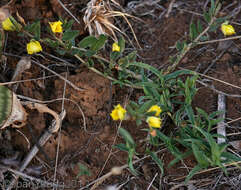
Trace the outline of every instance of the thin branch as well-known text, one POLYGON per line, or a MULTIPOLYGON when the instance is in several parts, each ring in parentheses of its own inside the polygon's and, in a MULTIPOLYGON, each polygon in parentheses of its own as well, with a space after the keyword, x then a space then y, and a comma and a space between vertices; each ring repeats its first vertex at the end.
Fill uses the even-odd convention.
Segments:
POLYGON ((189 51, 193 46, 193 45, 197 44, 200 39, 210 28, 215 21, 216 19, 215 15, 214 18, 213 16, 209 24, 206 29, 197 36, 194 41, 188 44, 186 48, 182 51, 180 55, 177 56, 177 58, 173 64, 166 69, 168 70, 164 73, 167 74, 173 71, 181 61, 184 57, 189 51))
MULTIPOLYGON (((221 135, 225 137, 226 137, 226 132, 224 118, 225 120, 226 105, 225 96, 222 94, 218 94, 218 111, 224 111, 221 115, 220 113, 220 118, 223 119, 223 120, 218 123, 217 126, 217 134, 221 135)), ((218 144, 224 143, 225 142, 225 138, 218 137, 217 140, 218 144)))
MULTIPOLYGON (((56 119, 54 120, 53 121, 48 130, 40 137, 39 142, 39 146, 43 146, 49 139, 59 128, 66 114, 65 110, 63 113, 62 111, 58 118, 54 115, 53 115, 56 119)), ((23 161, 19 170, 19 172, 23 172, 29 164, 34 157, 35 157, 39 150, 38 146, 36 144, 30 151, 23 161)), ((40 104, 28 102, 26 103, 30 108, 33 107, 39 109, 40 112, 43 111, 43 105, 41 106, 40 104), (34 105, 36 106, 38 107, 34 107, 34 105)), ((10 182, 6 190, 11 190, 15 185, 17 181, 20 176, 18 175, 16 175, 14 179, 10 182)), ((49 108, 44 112, 52 113, 49 108)))
POLYGON ((80 21, 72 14, 60 0, 57 0, 62 7, 74 20, 79 24, 80 24, 80 21))

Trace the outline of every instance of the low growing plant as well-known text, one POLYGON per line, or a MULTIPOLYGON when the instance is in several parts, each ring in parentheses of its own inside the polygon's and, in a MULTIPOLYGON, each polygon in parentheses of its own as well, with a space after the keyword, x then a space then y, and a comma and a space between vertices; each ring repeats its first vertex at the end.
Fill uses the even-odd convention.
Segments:
MULTIPOLYGON (((221 168, 227 173, 224 164, 236 161, 241 159, 226 151, 227 144, 217 144, 215 140, 218 136, 211 129, 221 120, 217 119, 219 112, 208 114, 199 108, 193 111, 192 101, 198 90, 196 86, 196 81, 199 76, 194 72, 186 70, 180 70, 174 71, 181 60, 191 48, 197 45, 200 41, 207 40, 209 36, 208 33, 217 29, 226 18, 216 18, 217 14, 221 7, 219 3, 212 0, 210 10, 204 13, 204 22, 208 26, 204 29, 201 21, 197 21, 197 24, 190 24, 189 40, 176 43, 177 54, 173 59, 173 64, 165 70, 159 70, 154 67, 144 63, 137 61, 136 51, 125 55, 125 39, 121 38, 113 43, 109 58, 103 58, 100 54, 107 40, 107 36, 102 34, 97 37, 93 36, 87 36, 81 40, 77 40, 80 31, 72 30, 73 21, 60 20, 54 22, 50 22, 48 26, 41 30, 41 25, 39 20, 27 25, 18 23, 13 17, 9 17, 1 23, 3 29, 10 32, 17 32, 18 36, 27 38, 29 42, 26 46, 26 52, 31 55, 41 53, 48 46, 61 56, 67 56, 78 60, 91 70, 113 81, 113 83, 121 86, 127 86, 143 90, 143 95, 136 101, 129 101, 124 109, 120 104, 116 105, 111 114, 112 120, 135 120, 137 127, 144 123, 148 126, 146 130, 149 134, 146 142, 154 147, 158 148, 162 143, 176 158, 170 162, 170 166, 187 157, 193 154, 196 159, 197 163, 185 180, 188 181, 194 174, 203 169, 213 166, 217 166, 221 168), (164 134, 161 129, 171 123, 174 125, 175 133, 164 134), (102 70, 97 70, 95 65, 102 66, 102 70), (118 75, 116 79, 113 71, 118 71, 118 75), (44 37, 40 32, 44 30, 46 33, 44 37)), ((134 175, 138 174, 133 165, 133 157, 138 154, 135 142, 128 131, 123 128, 119 128, 119 132, 126 142, 115 146, 121 150, 128 152, 128 164, 130 169, 134 175)), ((157 164, 163 174, 164 170, 162 161, 159 157, 151 148, 147 148, 146 152, 157 164)), ((0 40, 4 40, 4 33, 1 32, 0 40)), ((89 23, 88 27, 96 27, 89 23)), ((231 27, 226 24, 226 29, 231 27)), ((224 25, 222 25, 223 31, 225 31, 224 25)))

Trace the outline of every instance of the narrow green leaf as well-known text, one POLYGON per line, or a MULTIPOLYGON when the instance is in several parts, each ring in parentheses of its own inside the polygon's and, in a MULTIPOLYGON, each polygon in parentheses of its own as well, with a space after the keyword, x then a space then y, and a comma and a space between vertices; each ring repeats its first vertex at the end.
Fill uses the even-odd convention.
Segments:
POLYGON ((208 12, 204 12, 204 15, 203 13, 205 21, 208 23, 210 23, 211 19, 211 18, 208 12))
POLYGON ((193 110, 191 106, 192 105, 186 105, 185 108, 186 114, 187 112, 188 117, 191 122, 192 125, 195 126, 195 118, 193 110))
POLYGON ((122 37, 118 40, 118 44, 120 47, 120 53, 124 53, 123 52, 125 49, 125 41, 123 37, 122 37))
POLYGON ((189 28, 190 32, 189 30, 189 35, 192 42, 198 35, 196 25, 193 23, 190 24, 190 30, 189 28))
POLYGON ((169 80, 177 78, 178 76, 190 74, 188 75, 192 75, 196 74, 192 71, 188 70, 179 70, 177 71, 176 71, 164 76, 164 80, 165 82, 169 80))
POLYGON ((145 69, 149 70, 150 71, 160 78, 164 77, 163 76, 160 71, 155 68, 152 66, 144 63, 138 62, 132 62, 127 65, 129 66, 133 66, 131 65, 135 66, 145 69))
POLYGON ((123 128, 119 128, 119 132, 122 137, 123 137, 125 141, 131 145, 131 147, 135 147, 135 143, 129 132, 123 128))
POLYGON ((147 112, 147 111, 154 103, 154 101, 152 100, 148 100, 150 101, 147 101, 142 105, 140 107, 137 111, 139 113, 143 113, 147 112))
POLYGON ((194 153, 190 150, 186 152, 177 157, 171 161, 168 165, 168 167, 172 167, 174 165, 178 162, 193 154, 194 153))
POLYGON ((215 12, 215 6, 216 8, 214 0, 211 0, 210 14, 213 16, 215 12))
POLYGON ((113 148, 116 148, 122 151, 127 151, 127 153, 129 149, 125 146, 127 145, 121 143, 121 144, 114 145, 113 148))
POLYGON ((205 167, 203 168, 208 167, 209 163, 210 162, 206 159, 205 155, 205 152, 201 151, 200 147, 198 146, 197 145, 195 142, 192 142, 192 149, 195 157, 200 166, 205 167))
POLYGON ((196 165, 189 173, 185 180, 185 184, 197 173, 203 169, 200 165, 196 165))
POLYGON ((199 19, 197 22, 197 30, 199 34, 203 31, 203 28, 201 23, 199 19))
POLYGON ((160 160, 156 154, 157 153, 155 153, 151 151, 148 152, 151 157, 156 163, 161 171, 162 176, 164 173, 163 164, 161 160, 160 160))
POLYGON ((131 171, 134 175, 137 175, 137 173, 135 169, 134 170, 133 161, 133 157, 135 153, 135 150, 134 149, 130 149, 128 152, 128 165, 131 171))
POLYGON ((179 51, 182 51, 184 47, 184 42, 177 41, 176 45, 176 49, 179 51))

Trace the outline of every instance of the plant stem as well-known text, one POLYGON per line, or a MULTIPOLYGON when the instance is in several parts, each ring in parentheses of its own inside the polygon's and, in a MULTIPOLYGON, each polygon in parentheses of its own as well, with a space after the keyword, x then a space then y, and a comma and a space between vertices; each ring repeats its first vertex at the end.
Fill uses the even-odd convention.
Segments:
POLYGON ((216 18, 217 17, 213 16, 209 24, 206 29, 197 36, 193 42, 189 43, 185 49, 183 50, 179 56, 177 56, 177 58, 173 64, 174 65, 172 65, 168 67, 166 72, 164 73, 165 75, 168 74, 174 70, 178 65, 184 57, 194 45, 196 45, 202 36, 207 32, 208 32, 208 31, 214 22, 215 22, 216 18))

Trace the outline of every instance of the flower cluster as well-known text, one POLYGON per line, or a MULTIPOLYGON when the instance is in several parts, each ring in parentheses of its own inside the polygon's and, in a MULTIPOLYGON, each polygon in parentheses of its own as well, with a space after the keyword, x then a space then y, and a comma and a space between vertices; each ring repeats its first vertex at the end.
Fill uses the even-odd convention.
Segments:
MULTIPOLYGON (((152 105, 147 112, 149 113, 152 112, 154 113, 154 116, 148 116, 146 120, 146 121, 148 124, 150 129, 150 133, 152 136, 156 136, 156 131, 152 128, 160 128, 162 123, 162 121, 160 117, 159 117, 162 111, 160 107, 157 105, 152 105)), ((119 103, 117 106, 115 106, 110 115, 111 115, 112 119, 115 120, 124 120, 126 118, 127 112, 119 103)))
MULTIPOLYGON (((10 16, 1 23, 2 24, 2 28, 6 31, 18 31, 22 26, 18 23, 15 21, 13 17, 10 16), (14 21, 14 24, 13 22, 14 21)), ((29 54, 34 54, 43 51, 42 47, 39 41, 32 39, 27 45, 26 47, 28 55, 29 54)), ((62 33, 63 31, 62 24, 64 24, 60 21, 55 21, 57 22, 49 22, 50 27, 52 32, 55 33, 62 33)))

